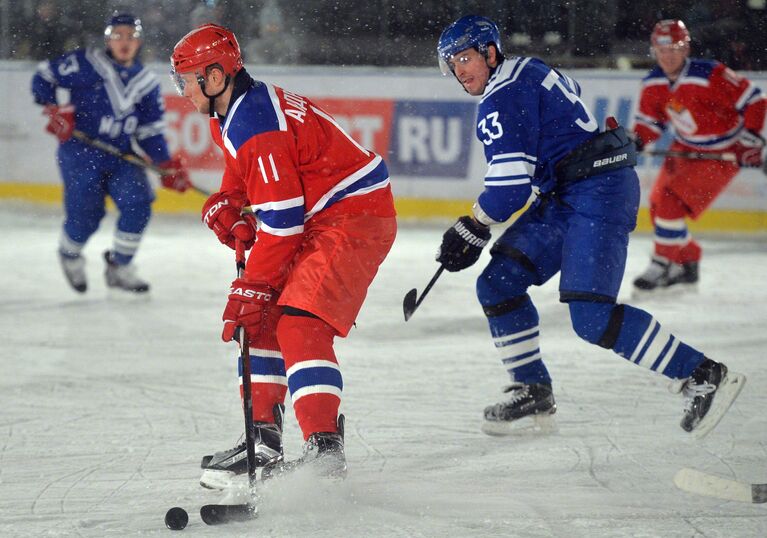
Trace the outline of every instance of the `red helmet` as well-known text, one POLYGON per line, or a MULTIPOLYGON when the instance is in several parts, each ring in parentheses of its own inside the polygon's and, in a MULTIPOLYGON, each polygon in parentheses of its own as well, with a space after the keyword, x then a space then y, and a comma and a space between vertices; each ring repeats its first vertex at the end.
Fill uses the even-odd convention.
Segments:
POLYGON ((651 42, 652 46, 674 46, 681 47, 689 44, 691 39, 690 34, 685 25, 681 20, 671 19, 666 19, 658 22, 655 26, 651 35, 651 42))
POLYGON ((173 72, 179 74, 193 72, 202 74, 205 68, 214 64, 219 64, 226 75, 234 76, 243 66, 240 48, 235 36, 231 30, 219 25, 209 23, 198 27, 187 34, 175 45, 171 59, 172 68, 173 72))

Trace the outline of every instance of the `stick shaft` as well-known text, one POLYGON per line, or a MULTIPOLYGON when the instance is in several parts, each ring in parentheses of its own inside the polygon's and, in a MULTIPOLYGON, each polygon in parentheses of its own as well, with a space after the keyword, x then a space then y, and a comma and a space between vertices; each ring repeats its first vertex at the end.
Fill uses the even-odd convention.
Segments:
POLYGON ((737 156, 733 152, 713 153, 692 152, 676 151, 654 150, 645 150, 641 153, 650 156, 675 157, 696 160, 711 160, 731 162, 737 162, 737 156))
MULTIPOLYGON (((241 351, 240 356, 242 372, 242 388, 243 410, 245 425, 246 452, 248 467, 249 486, 254 487, 256 479, 255 440, 255 427, 253 421, 253 406, 251 380, 251 365, 248 336, 244 326, 240 326, 238 330, 241 351)), ((236 266, 238 279, 244 275, 245 265, 245 248, 242 241, 236 240, 236 266)))
MULTIPOLYGON (((73 132, 73 137, 89 145, 137 166, 150 170, 162 176, 169 173, 169 172, 151 163, 146 161, 137 155, 123 152, 118 148, 101 140, 92 138, 76 128, 73 132)), ((209 196, 211 193, 198 187, 191 185, 192 189, 205 196, 209 196)))
POLYGON ((440 266, 433 276, 416 302, 415 307, 416 308, 421 304, 424 299, 436 282, 446 267, 444 265, 440 265, 440 266))

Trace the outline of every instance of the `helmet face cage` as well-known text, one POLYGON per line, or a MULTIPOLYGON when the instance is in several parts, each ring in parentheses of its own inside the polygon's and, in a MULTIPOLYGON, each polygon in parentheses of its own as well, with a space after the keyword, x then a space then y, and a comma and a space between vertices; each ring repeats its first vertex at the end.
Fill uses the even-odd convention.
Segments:
POLYGON ((437 48, 439 66, 443 76, 452 73, 450 62, 454 56, 460 52, 469 48, 474 48, 486 57, 489 43, 494 44, 498 52, 502 54, 502 48, 499 30, 493 21, 484 17, 470 15, 457 20, 445 29, 440 37, 437 48))
MULTIPOLYGON (((186 85, 186 81, 183 76, 183 74, 176 72, 171 66, 170 76, 174 84, 176 90, 179 96, 183 96, 186 85)), ((198 85, 203 85, 205 80, 203 76, 198 72, 194 72, 198 85)))

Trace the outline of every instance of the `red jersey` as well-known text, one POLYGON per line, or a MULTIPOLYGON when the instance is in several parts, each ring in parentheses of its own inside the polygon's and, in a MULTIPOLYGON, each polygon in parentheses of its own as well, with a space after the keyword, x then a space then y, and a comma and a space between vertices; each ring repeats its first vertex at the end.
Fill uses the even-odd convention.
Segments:
POLYGON ((315 215, 344 200, 343 212, 394 217, 387 166, 381 157, 361 146, 342 130, 332 117, 304 97, 263 82, 256 81, 243 73, 238 75, 226 118, 211 117, 211 130, 215 141, 225 152, 225 169, 220 191, 245 191, 259 223, 256 242, 249 256, 246 274, 249 279, 266 282, 280 290, 293 258, 302 242, 305 224, 315 215), (379 203, 385 196, 389 203, 379 203))
POLYGON ((764 96, 754 84, 719 62, 688 58, 678 79, 672 84, 658 65, 643 79, 634 129, 636 135, 646 144, 657 140, 669 123, 673 127, 675 140, 695 151, 721 151, 734 143, 743 128, 760 133, 763 127, 766 109, 764 96))

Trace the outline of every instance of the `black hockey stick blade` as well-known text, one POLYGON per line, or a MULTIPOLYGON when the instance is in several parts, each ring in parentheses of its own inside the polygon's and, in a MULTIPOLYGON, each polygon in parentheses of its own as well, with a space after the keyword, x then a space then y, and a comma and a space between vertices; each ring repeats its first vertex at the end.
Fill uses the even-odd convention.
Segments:
POLYGON ((405 321, 408 321, 415 311, 420 305, 435 283, 444 270, 445 269, 444 265, 440 265, 439 269, 435 273, 419 298, 417 298, 417 291, 415 288, 410 290, 405 296, 403 302, 403 309, 405 321))
POLYGON ((231 505, 213 504, 205 505, 200 508, 200 516, 204 523, 208 525, 218 525, 233 522, 241 522, 250 520, 258 517, 256 506, 252 504, 237 504, 231 505))
POLYGON ((405 321, 408 321, 416 309, 417 307, 417 290, 413 287, 405 296, 403 302, 403 308, 405 321))

